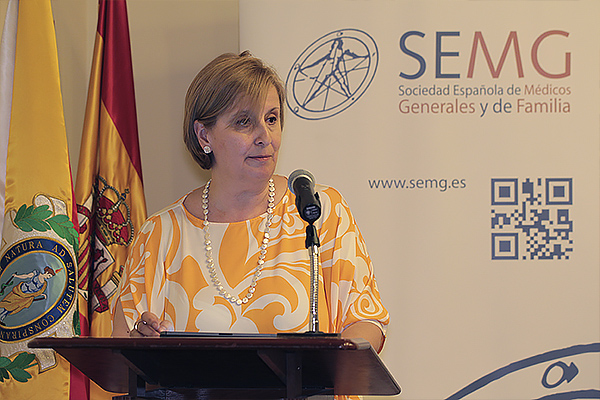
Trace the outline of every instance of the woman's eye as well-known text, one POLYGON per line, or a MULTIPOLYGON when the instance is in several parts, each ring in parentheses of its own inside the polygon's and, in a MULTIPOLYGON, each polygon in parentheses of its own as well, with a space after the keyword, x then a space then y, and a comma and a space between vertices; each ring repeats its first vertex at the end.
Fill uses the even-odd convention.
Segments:
POLYGON ((249 126, 251 122, 250 119, 251 118, 244 117, 239 119, 236 124, 239 126, 244 127, 245 127, 249 126))
POLYGON ((278 117, 273 115, 274 116, 269 116, 267 119, 267 123, 272 125, 277 123, 278 119, 278 117))

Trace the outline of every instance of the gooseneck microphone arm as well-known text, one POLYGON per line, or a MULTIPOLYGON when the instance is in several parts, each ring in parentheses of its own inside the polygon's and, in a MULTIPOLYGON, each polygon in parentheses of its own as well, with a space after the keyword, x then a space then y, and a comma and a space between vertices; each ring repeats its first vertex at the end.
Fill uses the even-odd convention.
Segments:
POLYGON ((306 229, 306 247, 309 251, 310 267, 310 277, 309 312, 309 332, 314 333, 320 332, 319 329, 318 306, 319 268, 320 264, 319 255, 319 248, 320 244, 316 228, 314 227, 313 223, 309 223, 306 229))
POLYGON ((321 206, 319 196, 314 187, 314 178, 310 172, 303 170, 296 170, 288 177, 288 187, 296 197, 295 203, 301 218, 307 222, 305 247, 309 250, 310 268, 309 323, 309 331, 306 333, 319 333, 318 304, 319 267, 320 263, 319 258, 319 250, 320 244, 317 231, 313 223, 321 216, 321 206))

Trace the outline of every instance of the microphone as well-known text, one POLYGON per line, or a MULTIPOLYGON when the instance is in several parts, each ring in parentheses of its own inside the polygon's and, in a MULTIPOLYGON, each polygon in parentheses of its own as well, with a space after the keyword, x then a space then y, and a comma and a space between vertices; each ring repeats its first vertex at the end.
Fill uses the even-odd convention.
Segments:
POLYGON ((313 175, 305 170, 299 169, 294 171, 289 175, 288 182, 288 186, 290 190, 296 197, 295 203, 301 218, 310 224, 314 223, 321 215, 321 205, 318 192, 315 192, 315 180, 313 175))

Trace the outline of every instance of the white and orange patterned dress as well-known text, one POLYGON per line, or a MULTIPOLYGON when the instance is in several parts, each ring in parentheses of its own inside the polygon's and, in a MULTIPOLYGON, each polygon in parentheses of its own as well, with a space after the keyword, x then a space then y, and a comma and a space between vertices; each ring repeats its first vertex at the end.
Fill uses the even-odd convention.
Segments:
MULTIPOLYGON (((206 264, 203 221, 189 213, 183 205, 184 197, 165 209, 149 218, 142 227, 131 247, 120 289, 120 300, 130 329, 144 311, 151 311, 162 319, 171 321, 176 331, 188 331, 262 333, 301 332, 309 330, 309 302, 310 264, 308 251, 305 247, 305 223, 298 214, 293 194, 288 189, 282 200, 275 206, 265 263, 253 296, 248 302, 239 306, 223 298, 212 283, 206 264)), ((319 327, 322 332, 338 333, 357 321, 371 321, 385 331, 390 316, 381 301, 371 263, 364 241, 347 204, 339 192, 332 188, 318 185, 322 207, 322 217, 315 223, 321 244, 320 251, 321 271, 319 289, 319 327)), ((210 223, 210 230, 215 266, 219 279, 227 291, 241 299, 245 296, 251 284, 257 262, 266 219, 265 214, 249 220, 235 223, 210 223)))

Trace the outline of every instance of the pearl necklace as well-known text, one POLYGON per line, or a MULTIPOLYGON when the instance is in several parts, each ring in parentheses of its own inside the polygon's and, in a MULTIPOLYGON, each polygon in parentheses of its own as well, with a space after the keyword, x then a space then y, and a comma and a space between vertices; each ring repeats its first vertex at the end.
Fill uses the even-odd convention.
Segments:
POLYGON ((241 305, 247 303, 253 296, 258 279, 261 274, 265 258, 270 237, 269 233, 272 221, 274 204, 275 190, 274 180, 270 178, 269 183, 268 204, 264 235, 260 249, 258 264, 255 270, 250 287, 247 294, 243 297, 239 298, 227 292, 219 279, 215 268, 212 250, 212 243, 210 237, 208 216, 209 212, 208 207, 208 201, 209 189, 212 179, 207 182, 203 191, 202 200, 202 206, 204 217, 204 225, 203 225, 206 260, 206 265, 213 284, 220 295, 233 304, 241 305))

